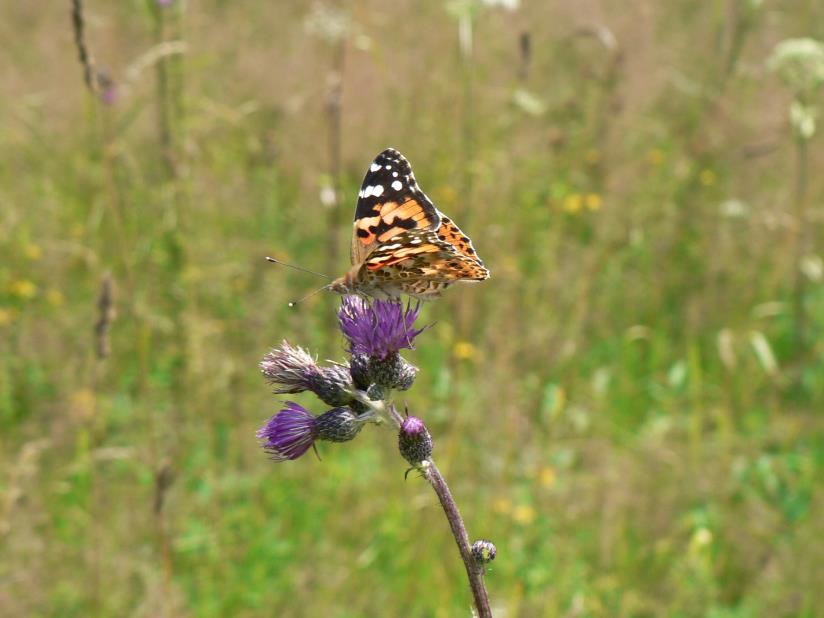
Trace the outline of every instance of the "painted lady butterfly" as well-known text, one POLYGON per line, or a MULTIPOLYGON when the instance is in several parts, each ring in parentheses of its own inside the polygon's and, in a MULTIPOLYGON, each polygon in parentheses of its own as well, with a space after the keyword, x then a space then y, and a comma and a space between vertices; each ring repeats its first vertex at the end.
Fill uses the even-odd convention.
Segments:
POLYGON ((418 186, 409 163, 399 151, 389 148, 380 153, 371 164, 360 189, 354 219, 351 258, 352 267, 347 273, 330 284, 328 289, 341 294, 357 293, 379 298, 396 298, 403 294, 422 299, 437 298, 445 288, 458 281, 480 281, 488 278, 490 274, 477 254, 470 240, 453 221, 440 212, 418 186))

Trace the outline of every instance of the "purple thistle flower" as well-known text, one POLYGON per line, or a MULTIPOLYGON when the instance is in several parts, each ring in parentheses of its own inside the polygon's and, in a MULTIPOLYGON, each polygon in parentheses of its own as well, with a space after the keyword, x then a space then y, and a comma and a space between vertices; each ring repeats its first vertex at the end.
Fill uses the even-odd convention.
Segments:
POLYGON ((316 418, 301 406, 293 402, 287 402, 286 407, 268 421, 257 433, 257 437, 263 441, 262 445, 266 451, 270 453, 275 461, 294 460, 301 456, 313 445, 318 433, 316 418))
POLYGON ((361 430, 365 420, 346 407, 334 408, 316 417, 297 403, 287 402, 286 407, 271 418, 257 431, 257 436, 262 442, 263 448, 270 453, 275 461, 293 460, 299 458, 318 440, 325 440, 333 442, 345 442, 354 439, 361 430))
POLYGON ((408 303, 405 309, 399 301, 375 300, 371 303, 358 296, 348 295, 343 298, 338 315, 341 330, 349 343, 349 353, 354 354, 362 354, 375 358, 384 359, 403 348, 414 349, 413 339, 425 329, 414 329, 414 323, 420 313, 420 302, 413 307, 408 303))

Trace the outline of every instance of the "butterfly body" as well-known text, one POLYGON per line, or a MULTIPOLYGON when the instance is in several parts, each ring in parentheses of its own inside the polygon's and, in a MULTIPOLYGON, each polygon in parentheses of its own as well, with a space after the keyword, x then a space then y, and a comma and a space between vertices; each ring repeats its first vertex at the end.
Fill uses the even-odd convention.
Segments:
POLYGON ((469 238, 447 217, 440 212, 418 186, 408 162, 398 151, 390 148, 379 154, 371 164, 360 190, 354 219, 351 253, 352 268, 330 284, 329 289, 340 294, 361 294, 377 298, 398 298, 403 294, 421 299, 437 298, 443 290, 458 281, 480 281, 489 277, 489 273, 478 256, 469 238))

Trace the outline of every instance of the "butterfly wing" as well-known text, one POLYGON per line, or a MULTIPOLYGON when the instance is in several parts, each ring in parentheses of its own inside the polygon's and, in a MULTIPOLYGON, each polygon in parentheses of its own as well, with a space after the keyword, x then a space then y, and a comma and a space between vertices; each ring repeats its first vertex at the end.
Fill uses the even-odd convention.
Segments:
POLYGON ((452 244, 440 238, 437 232, 430 230, 409 230, 397 235, 377 247, 367 257, 360 271, 366 275, 370 274, 379 279, 413 280, 422 279, 443 282, 452 282, 460 280, 482 280, 488 278, 489 272, 477 258, 469 257, 458 252, 452 244))
POLYGON ((469 237, 465 235, 451 219, 439 212, 441 219, 440 225, 436 230, 438 238, 451 245, 455 252, 464 257, 470 260, 486 272, 486 278, 489 274, 482 261, 475 250, 469 237))
POLYGON ((409 163, 401 153, 394 149, 389 148, 380 153, 371 164, 365 176, 359 194, 354 218, 351 257, 353 265, 361 264, 376 248, 397 236, 408 230, 433 230, 440 226, 441 216, 430 199, 418 186, 409 163))

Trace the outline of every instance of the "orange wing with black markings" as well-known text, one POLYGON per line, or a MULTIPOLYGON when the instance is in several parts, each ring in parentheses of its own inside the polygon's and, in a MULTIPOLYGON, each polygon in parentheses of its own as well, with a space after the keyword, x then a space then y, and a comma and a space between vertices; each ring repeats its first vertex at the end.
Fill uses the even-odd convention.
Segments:
POLYGON ((463 233, 451 219, 439 212, 442 221, 437 229, 437 235, 441 240, 450 244, 457 253, 470 259, 477 263, 480 267, 484 267, 483 263, 473 246, 470 238, 463 233))
POLYGON ((375 248, 407 230, 422 229, 436 229, 440 224, 440 215, 432 202, 418 186, 410 165, 399 151, 389 148, 380 153, 371 164, 366 174, 360 190, 354 219, 351 257, 353 266, 362 263, 375 248))
POLYGON ((372 273, 379 271, 391 271, 393 279, 424 279, 443 282, 451 282, 461 280, 482 280, 488 278, 489 272, 478 259, 464 255, 458 252, 453 244, 442 239, 437 232, 430 230, 409 230, 391 238, 387 243, 380 245, 371 252, 361 268, 372 273))
POLYGON ((342 294, 357 293, 378 298, 397 298, 404 294, 419 298, 436 298, 446 288, 458 281, 480 281, 489 277, 489 272, 477 255, 470 239, 447 217, 440 212, 418 186, 409 163, 396 149, 386 149, 377 156, 369 167, 360 190, 354 219, 351 251, 352 269, 329 284, 329 289, 342 294))

